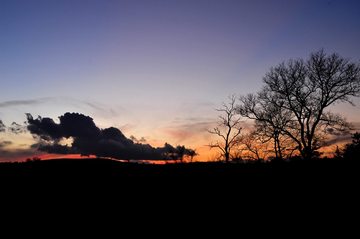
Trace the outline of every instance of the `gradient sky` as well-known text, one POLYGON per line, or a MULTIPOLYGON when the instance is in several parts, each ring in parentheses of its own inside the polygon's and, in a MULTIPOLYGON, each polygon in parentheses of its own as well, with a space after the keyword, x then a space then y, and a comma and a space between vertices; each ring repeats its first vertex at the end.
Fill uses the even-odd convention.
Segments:
MULTIPOLYGON (((100 127, 118 126, 127 135, 143 136, 154 144, 171 143, 198 147, 205 144, 208 139, 205 129, 212 126, 217 114, 214 110, 230 93, 245 94, 259 90, 262 84, 262 78, 270 67, 290 58, 307 57, 310 52, 323 48, 328 52, 335 52, 354 61, 360 61, 360 1, 338 0, 177 0, 0 0, 0 117, 7 125, 14 121, 21 122, 25 120, 25 112, 55 118, 70 110, 92 116, 100 127)), ((357 106, 338 106, 334 111, 343 112, 350 121, 360 121, 360 101, 356 100, 357 106)), ((28 136, 28 141, 22 139, 23 148, 30 140, 28 136)), ((10 136, 11 140, 16 141, 15 136, 10 136)), ((0 134, 0 139, 4 140, 5 136, 0 134)))

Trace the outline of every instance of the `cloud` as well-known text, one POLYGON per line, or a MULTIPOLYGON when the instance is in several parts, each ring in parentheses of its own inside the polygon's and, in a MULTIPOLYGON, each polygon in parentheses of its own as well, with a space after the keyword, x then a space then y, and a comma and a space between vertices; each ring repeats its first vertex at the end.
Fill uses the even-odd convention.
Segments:
POLYGON ((2 120, 0 120, 0 132, 5 132, 6 126, 4 124, 2 120))
POLYGON ((344 134, 342 135, 333 135, 330 139, 326 140, 326 143, 325 141, 326 146, 328 146, 338 144, 342 144, 347 143, 351 141, 351 137, 353 137, 349 134, 344 134))
POLYGON ((18 134, 25 133, 26 131, 26 127, 15 122, 13 122, 9 128, 8 126, 9 131, 14 134, 18 134))
POLYGON ((165 128, 164 131, 166 134, 180 142, 186 140, 190 138, 194 138, 194 139, 200 135, 204 135, 204 133, 206 134, 208 129, 211 129, 215 124, 216 126, 216 121, 212 121, 208 120, 210 121, 203 121, 188 123, 184 123, 177 125, 165 128))
POLYGON ((15 122, 14 122, 8 127, 6 127, 4 123, 3 123, 1 119, 0 122, 0 132, 4 132, 7 131, 12 133, 15 134, 25 133, 26 131, 26 127, 15 122))
POLYGON ((34 149, 30 148, 31 149, 9 149, 5 149, 0 147, 0 161, 7 162, 12 161, 23 160, 30 155, 35 155, 39 153, 34 149))
POLYGON ((115 117, 119 116, 119 112, 127 112, 124 108, 120 106, 116 106, 115 109, 106 104, 98 102, 85 100, 80 100, 69 98, 67 98, 66 101, 71 104, 78 108, 78 110, 84 110, 88 112, 91 112, 92 115, 97 115, 100 117, 104 117, 108 118, 115 117))
POLYGON ((10 149, 6 147, 14 144, 13 143, 12 141, 0 141, 0 161, 6 162, 11 161, 24 159, 24 158, 30 156, 28 155, 32 155, 36 154, 36 150, 34 149, 10 149))
POLYGON ((124 112, 125 110, 122 106, 118 106, 114 109, 105 104, 100 103, 98 102, 83 100, 76 99, 68 97, 43 97, 45 98, 40 98, 21 100, 15 100, 0 102, 0 108, 8 108, 22 106, 33 106, 43 104, 58 105, 60 104, 65 105, 68 107, 74 107, 78 110, 90 111, 94 114, 101 116, 112 117, 116 117, 119 115, 119 111, 124 112))
POLYGON ((31 146, 32 149, 36 150, 53 154, 70 154, 77 153, 75 150, 70 147, 62 145, 55 143, 51 144, 45 143, 40 143, 42 142, 31 145, 31 146))
POLYGON ((328 146, 338 144, 343 144, 351 142, 352 138, 352 134, 360 130, 360 122, 351 122, 351 126, 352 130, 350 132, 344 133, 331 134, 331 137, 327 140, 326 141, 326 145, 328 146))
POLYGON ((42 98, 29 100, 16 100, 0 102, 0 108, 3 108, 17 106, 24 106, 39 104, 47 102, 49 99, 53 99, 49 97, 46 98, 42 98))
POLYGON ((12 141, 0 141, 0 148, 2 148, 12 144, 12 141))
POLYGON ((168 144, 163 147, 159 147, 155 148, 148 144, 135 143, 129 139, 117 128, 112 127, 103 129, 98 128, 91 117, 76 113, 66 113, 59 117, 60 123, 55 123, 53 119, 39 117, 34 119, 31 114, 27 114, 28 129, 33 136, 38 139, 38 143, 31 145, 33 149, 50 153, 65 154, 72 154, 74 153, 86 155, 96 155, 100 157, 109 157, 118 159, 151 160, 180 159, 190 151, 183 146, 174 147, 168 144), (58 142, 65 138, 72 138, 73 142, 70 146, 66 145, 62 145, 58 142))
POLYGON ((61 131, 60 126, 54 122, 51 118, 44 118, 38 117, 37 119, 33 119, 32 115, 30 114, 26 114, 27 116, 28 125, 27 128, 30 132, 33 135, 40 138, 41 139, 46 141, 55 140, 59 140, 63 137, 61 131))
POLYGON ((353 122, 349 123, 351 124, 353 130, 356 131, 360 131, 360 122, 353 122))
POLYGON ((105 114, 114 117, 118 116, 118 113, 113 109, 106 106, 105 105, 94 102, 87 102, 83 101, 82 103, 83 103, 91 108, 96 112, 101 114, 105 114))

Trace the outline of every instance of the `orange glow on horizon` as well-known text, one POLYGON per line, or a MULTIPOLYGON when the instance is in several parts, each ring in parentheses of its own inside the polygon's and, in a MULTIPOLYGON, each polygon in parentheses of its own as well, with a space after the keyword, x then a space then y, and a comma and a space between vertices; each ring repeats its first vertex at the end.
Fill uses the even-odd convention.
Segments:
MULTIPOLYGON (((85 156, 78 154, 66 154, 68 155, 60 154, 37 153, 27 156, 19 156, 15 158, 10 159, 4 158, 2 161, 0 156, 0 161, 5 162, 24 162, 28 160, 41 159, 39 160, 62 159, 82 159, 97 158, 95 155, 85 156)), ((190 148, 195 149, 198 155, 193 158, 192 162, 202 162, 217 161, 220 157, 220 153, 218 149, 210 149, 206 144, 206 142, 199 142, 198 144, 186 146, 190 148)), ((339 149, 343 149, 346 143, 349 143, 349 141, 343 141, 336 144, 328 145, 330 146, 325 146, 319 150, 322 154, 321 157, 329 157, 329 158, 333 157, 337 146, 339 149)), ((123 162, 133 162, 144 163, 157 164, 176 163, 180 161, 149 160, 143 159, 145 160, 117 160, 123 162)), ((155 147, 164 145, 161 141, 148 142, 155 147)), ((183 161, 186 162, 190 162, 190 158, 185 157, 183 161)))
POLYGON ((42 160, 59 159, 64 159, 62 158, 71 159, 83 159, 94 158, 98 158, 94 155, 85 156, 81 156, 80 154, 69 154, 63 155, 65 154, 42 154, 44 155, 35 156, 33 157, 37 157, 41 159, 42 160))

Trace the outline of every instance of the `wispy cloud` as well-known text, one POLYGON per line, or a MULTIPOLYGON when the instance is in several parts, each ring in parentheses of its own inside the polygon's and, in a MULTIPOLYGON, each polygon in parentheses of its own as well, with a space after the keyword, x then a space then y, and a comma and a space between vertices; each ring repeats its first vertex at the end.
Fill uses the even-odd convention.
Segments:
POLYGON ((90 100, 85 100, 68 97, 57 96, 53 97, 48 97, 29 99, 15 99, 13 100, 0 102, 0 108, 5 109, 15 107, 21 107, 25 109, 32 107, 43 105, 50 106, 54 106, 59 107, 60 105, 65 107, 66 109, 70 107, 74 111, 79 111, 86 112, 93 115, 100 117, 112 118, 120 115, 120 113, 124 114, 126 108, 119 106, 110 106, 106 104, 90 100))
POLYGON ((16 100, 6 101, 0 102, 0 108, 12 107, 16 106, 20 106, 35 105, 45 103, 54 98, 50 97, 47 97, 45 98, 32 99, 26 100, 16 100))
POLYGON ((110 118, 119 116, 120 114, 126 112, 125 108, 119 105, 113 106, 103 103, 92 100, 88 100, 78 99, 70 97, 54 97, 53 99, 54 103, 58 104, 60 103, 66 105, 72 106, 72 107, 77 109, 77 111, 86 112, 99 118, 104 117, 110 118))
POLYGON ((352 128, 354 131, 360 131, 360 122, 351 122, 352 128))
MULTIPOLYGON (((163 132, 174 140, 175 143, 188 143, 200 145, 204 145, 209 143, 214 136, 208 133, 208 131, 219 125, 219 120, 216 116, 214 117, 190 117, 182 118, 178 117, 173 120, 168 126, 163 128, 163 132)), ((249 121, 243 121, 242 124, 243 131, 246 132, 253 128, 253 123, 249 121)))
MULTIPOLYGON (((88 107, 94 111, 94 113, 101 115, 109 116, 112 117, 116 117, 119 115, 118 111, 107 105, 96 102, 90 101, 77 101, 87 107, 88 107)), ((117 107, 118 110, 124 111, 125 110, 121 107, 117 107)))
POLYGON ((29 149, 6 149, 0 147, 0 162, 17 161, 25 160, 26 158, 39 154, 39 152, 34 149, 29 148, 29 149))
POLYGON ((37 153, 35 149, 28 148, 22 149, 21 148, 17 149, 12 149, 8 147, 14 144, 12 141, 6 140, 4 141, 0 141, 0 162, 13 161, 23 160, 27 157, 28 157, 37 153))
POLYGON ((122 125, 119 127, 121 131, 126 132, 128 132, 136 128, 136 125, 135 124, 131 124, 130 123, 122 125))
POLYGON ((335 135, 330 138, 331 139, 326 140, 326 146, 329 146, 339 144, 343 144, 351 142, 351 140, 352 136, 350 134, 346 134, 344 135, 335 135))
POLYGON ((217 124, 216 120, 205 118, 200 117, 196 118, 195 116, 191 118, 183 118, 185 119, 177 118, 175 119, 170 126, 163 128, 163 132, 174 140, 175 142, 180 143, 188 141, 201 141, 208 137, 207 130, 212 128, 217 124))
POLYGON ((9 145, 13 144, 12 141, 0 141, 0 148, 3 148, 9 145))

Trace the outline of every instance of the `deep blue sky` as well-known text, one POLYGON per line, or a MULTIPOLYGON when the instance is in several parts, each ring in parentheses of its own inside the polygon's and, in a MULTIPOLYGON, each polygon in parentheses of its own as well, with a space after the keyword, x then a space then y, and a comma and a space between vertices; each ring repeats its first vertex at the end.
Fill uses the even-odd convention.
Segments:
MULTIPOLYGON (((187 127, 191 124, 206 123, 217 114, 212 110, 232 93, 243 94, 257 91, 261 86, 262 77, 270 67, 290 58, 307 57, 310 52, 323 48, 328 52, 336 52, 355 61, 360 60, 360 0, 285 0, 281 1, 239 0, 97 0, 23 0, 0 0, 0 7, 0 118, 7 122, 24 120, 24 112, 56 117, 67 111, 79 111, 94 117, 100 126, 116 125, 134 135, 162 138, 178 143, 186 143, 186 136, 179 137, 182 127, 187 127)), ((345 108, 350 119, 359 120, 359 108, 345 108)))

